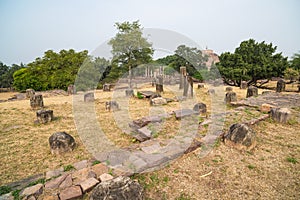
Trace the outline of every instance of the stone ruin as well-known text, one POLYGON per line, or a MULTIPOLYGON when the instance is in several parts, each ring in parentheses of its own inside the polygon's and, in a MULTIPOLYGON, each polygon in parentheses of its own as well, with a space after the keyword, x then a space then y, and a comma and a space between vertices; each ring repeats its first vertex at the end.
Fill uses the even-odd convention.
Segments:
POLYGON ((53 120, 54 116, 53 118, 53 110, 40 110, 36 112, 37 119, 36 123, 43 123, 41 124, 47 123, 53 120))
POLYGON ((271 108, 271 118, 275 121, 281 123, 287 123, 288 121, 291 117, 291 111, 287 108, 271 108))
POLYGON ((120 110, 119 104, 115 101, 109 101, 105 103, 105 108, 106 110, 111 111, 112 110, 113 111, 120 110))
POLYGON ((84 94, 84 102, 93 102, 95 100, 94 93, 88 93, 84 94))
POLYGON ((31 89, 26 89, 26 98, 28 99, 32 98, 35 94, 35 90, 31 89))
POLYGON ((198 103, 194 105, 193 110, 193 111, 197 112, 201 114, 203 114, 207 112, 207 108, 206 104, 202 103, 198 103))
POLYGON ((248 85, 246 81, 241 81, 240 88, 241 89, 247 89, 248 85))
POLYGON ((30 99, 30 105, 32 109, 41 108, 45 107, 44 106, 43 97, 41 94, 37 94, 33 95, 30 99))
POLYGON ((241 150, 249 150, 253 149, 256 145, 256 134, 253 129, 251 129, 248 125, 244 124, 237 123, 230 126, 229 130, 224 136, 224 138, 223 138, 226 145, 233 146, 238 149, 241 150))
POLYGON ((235 92, 231 91, 230 91, 226 93, 225 98, 225 102, 227 103, 236 102, 237 100, 237 96, 235 92))
POLYGON ((253 86, 249 86, 247 90, 247 93, 246 98, 253 96, 258 96, 258 89, 257 88, 253 86))
POLYGON ((282 79, 278 80, 277 83, 276 92, 284 92, 285 90, 286 84, 284 80, 282 79))
POLYGON ((49 137, 49 142, 52 154, 61 154, 66 152, 73 151, 76 145, 74 138, 70 135, 65 132, 59 132, 55 133, 49 137))
POLYGON ((105 83, 103 86, 103 91, 111 91, 111 84, 109 84, 105 83))
POLYGON ((68 86, 67 91, 68 95, 71 95, 76 94, 76 89, 75 85, 72 84, 68 86))
POLYGON ((130 88, 131 89, 126 89, 125 92, 126 97, 130 97, 134 96, 134 90, 130 88))

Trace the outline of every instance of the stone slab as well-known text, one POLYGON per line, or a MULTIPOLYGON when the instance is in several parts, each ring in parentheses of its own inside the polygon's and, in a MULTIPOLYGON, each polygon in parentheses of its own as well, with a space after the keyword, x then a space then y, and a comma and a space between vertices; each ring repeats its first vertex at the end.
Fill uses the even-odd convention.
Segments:
POLYGON ((82 192, 80 186, 73 186, 68 188, 67 188, 61 191, 59 195, 60 199, 61 200, 69 200, 79 198, 82 196, 82 192))
POLYGON ((80 184, 81 188, 84 193, 89 191, 99 183, 99 181, 97 179, 93 178, 88 178, 88 179, 84 181, 81 183, 80 184))

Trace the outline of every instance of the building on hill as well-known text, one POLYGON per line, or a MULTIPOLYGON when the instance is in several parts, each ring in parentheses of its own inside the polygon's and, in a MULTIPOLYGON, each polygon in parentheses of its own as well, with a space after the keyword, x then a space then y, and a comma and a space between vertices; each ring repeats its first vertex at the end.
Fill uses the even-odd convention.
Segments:
POLYGON ((213 50, 205 48, 207 49, 203 50, 202 51, 203 54, 208 56, 208 61, 206 62, 205 63, 208 69, 210 70, 211 66, 214 64, 218 63, 220 60, 219 61, 219 57, 215 52, 214 54, 213 50))

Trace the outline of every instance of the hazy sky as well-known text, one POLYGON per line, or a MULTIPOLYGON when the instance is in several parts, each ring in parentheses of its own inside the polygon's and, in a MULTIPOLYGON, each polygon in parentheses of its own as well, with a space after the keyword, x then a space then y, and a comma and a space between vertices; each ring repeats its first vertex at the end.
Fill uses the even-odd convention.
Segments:
POLYGON ((190 38, 202 47, 207 47, 214 50, 219 54, 225 51, 233 51, 244 40, 253 38, 257 41, 271 42, 278 47, 278 51, 289 57, 300 51, 300 1, 296 0, 208 0, 204 1, 196 0, 101 0, 96 1, 70 0, 0 0, 0 61, 9 65, 22 62, 27 63, 31 62, 37 57, 41 57, 45 51, 51 49, 56 51, 73 48, 77 51, 87 49, 90 53, 117 33, 113 23, 118 22, 139 20, 144 28, 157 28, 175 31, 190 38))

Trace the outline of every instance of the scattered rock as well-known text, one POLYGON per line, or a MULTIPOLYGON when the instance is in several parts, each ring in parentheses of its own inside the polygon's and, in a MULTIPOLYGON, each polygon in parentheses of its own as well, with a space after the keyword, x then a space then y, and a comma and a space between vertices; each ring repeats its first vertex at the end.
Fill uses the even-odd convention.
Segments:
POLYGON ((80 186, 73 186, 68 188, 67 188, 61 191, 59 195, 60 199, 61 200, 69 200, 79 198, 82 196, 82 192, 80 186))
POLYGON ((40 123, 44 124, 45 123, 52 121, 53 117, 54 119, 53 114, 53 110, 38 110, 36 113, 37 118, 37 122, 40 123))
POLYGON ((94 95, 94 93, 86 93, 84 96, 84 102, 93 102, 95 98, 94 95))
POLYGON ((246 98, 253 96, 258 96, 258 89, 257 88, 253 86, 249 86, 247 90, 247 93, 246 98))
POLYGON ((40 94, 37 94, 33 95, 30 99, 30 104, 31 108, 35 109, 38 108, 43 108, 44 106, 43 100, 43 96, 40 94))
POLYGON ((54 170, 53 170, 46 172, 46 179, 51 179, 49 178, 57 177, 63 174, 64 170, 62 166, 61 168, 54 170))
POLYGON ((120 110, 119 104, 115 101, 109 101, 105 103, 105 106, 106 110, 111 111, 112 110, 113 111, 120 110))
POLYGON ((200 113, 206 113, 207 112, 207 108, 206 104, 202 103, 198 103, 194 105, 193 110, 194 111, 200 113))
POLYGON ((144 126, 146 127, 143 127, 137 130, 137 131, 139 134, 139 139, 137 140, 141 141, 144 141, 151 138, 152 134, 152 131, 147 128, 149 127, 144 126))
POLYGON ((36 198, 42 194, 43 190, 43 184, 39 184, 29 187, 25 188, 20 194, 20 196, 23 197, 21 198, 26 200, 28 199, 32 196, 36 198))
POLYGON ((102 182, 95 187, 92 192, 91 196, 91 200, 101 200, 105 199, 124 200, 143 200, 144 198, 143 189, 141 185, 136 181, 134 181, 127 177, 118 177, 110 181, 102 182))
POLYGON ((234 90, 233 89, 232 87, 226 87, 225 91, 226 89, 226 92, 230 92, 234 90))
POLYGON ((275 106, 265 103, 263 103, 260 107, 260 111, 263 112, 269 113, 271 110, 271 108, 275 108, 275 106))
POLYGON ((6 194, 5 194, 1 196, 0 195, 0 200, 14 200, 14 197, 11 192, 6 194))
POLYGON ((231 92, 227 92, 225 98, 225 102, 227 103, 236 102, 237 100, 237 96, 235 92, 229 91, 231 92))
POLYGON ((256 133, 249 127, 245 124, 241 124, 237 123, 230 126, 230 128, 227 134, 224 135, 224 140, 225 144, 232 145, 238 149, 242 150, 243 149, 250 150, 254 148, 256 144, 256 133))
POLYGON ((111 89, 111 84, 104 84, 103 87, 103 91, 110 91, 111 89))
POLYGON ((87 179, 81 183, 80 184, 81 187, 83 192, 84 192, 84 193, 89 191, 100 182, 96 179, 94 178, 89 178, 87 179))
POLYGON ((87 160, 83 160, 78 162, 73 164, 73 166, 74 166, 76 170, 78 170, 88 167, 88 161, 87 160))
POLYGON ((101 175, 100 174, 99 178, 101 182, 103 182, 111 180, 114 178, 112 175, 105 173, 101 175))
POLYGON ((71 85, 73 84, 69 85, 67 91, 68 95, 76 94, 76 90, 75 85, 71 85))
POLYGON ((240 85, 240 89, 246 89, 248 85, 246 81, 242 81, 240 85))
POLYGON ((101 163, 97 164, 93 166, 92 167, 92 171, 96 173, 96 177, 98 177, 103 174, 106 173, 108 173, 109 170, 107 166, 101 163))
POLYGON ((163 105, 167 104, 167 100, 161 97, 157 97, 150 100, 150 105, 155 106, 163 105))
POLYGON ((35 91, 32 89, 26 89, 26 98, 30 99, 35 95, 35 91))
POLYGON ((204 86, 204 83, 198 83, 198 89, 203 88, 204 88, 205 84, 204 86))
POLYGON ((286 84, 284 80, 282 79, 278 80, 277 83, 276 92, 284 92, 285 90, 286 84))
POLYGON ((65 132, 57 132, 50 136, 49 141, 50 146, 52 155, 53 154, 60 154, 66 152, 71 151, 75 148, 76 144, 74 138, 70 135, 65 132))
POLYGON ((64 175, 63 175, 54 179, 51 180, 45 183, 45 189, 55 189, 59 188, 60 184, 65 180, 68 175, 66 174, 64 175))
POLYGON ((63 180, 59 186, 60 189, 62 189, 72 186, 73 182, 72 180, 72 176, 70 173, 69 176, 68 174, 64 180, 63 180))
POLYGON ((126 97, 130 97, 134 96, 134 90, 132 89, 126 89, 125 91, 126 97))
POLYGON ((291 116, 291 111, 287 108, 271 108, 271 115, 272 119, 278 122, 283 123, 287 123, 291 116))
POLYGON ((199 113, 194 111, 190 109, 180 109, 182 110, 178 110, 174 111, 176 119, 179 120, 177 119, 181 119, 188 116, 194 115, 198 115, 199 113))

